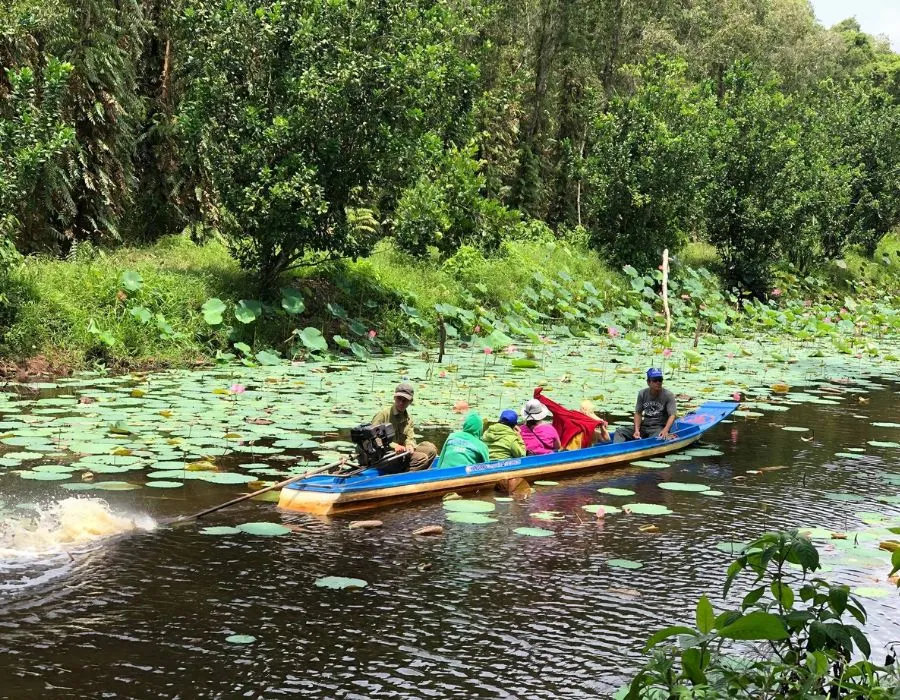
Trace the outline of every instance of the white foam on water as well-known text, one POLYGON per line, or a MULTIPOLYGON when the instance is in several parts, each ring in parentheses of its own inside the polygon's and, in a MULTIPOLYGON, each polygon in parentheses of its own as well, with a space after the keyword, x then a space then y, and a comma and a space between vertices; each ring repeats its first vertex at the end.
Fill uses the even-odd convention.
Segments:
POLYGON ((150 517, 143 514, 127 514, 113 512, 107 502, 96 498, 79 498, 71 497, 42 506, 36 506, 35 510, 12 514, 6 513, 0 522, 0 561, 40 557, 61 553, 116 535, 134 531, 152 531, 158 524, 150 517))

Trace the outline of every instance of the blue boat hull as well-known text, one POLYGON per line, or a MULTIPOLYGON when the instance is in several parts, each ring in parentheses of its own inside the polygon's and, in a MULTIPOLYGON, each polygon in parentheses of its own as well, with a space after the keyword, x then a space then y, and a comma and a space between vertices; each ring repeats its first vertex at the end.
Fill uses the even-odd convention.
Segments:
POLYGON ((279 507, 288 510, 327 515, 355 511, 456 492, 505 485, 516 479, 529 479, 612 466, 671 453, 689 446, 714 426, 729 416, 738 406, 733 402, 706 402, 695 411, 676 420, 672 432, 675 438, 668 440, 650 438, 617 444, 609 443, 583 449, 442 469, 438 467, 424 471, 383 474, 375 467, 352 476, 319 475, 291 484, 281 490, 279 507))

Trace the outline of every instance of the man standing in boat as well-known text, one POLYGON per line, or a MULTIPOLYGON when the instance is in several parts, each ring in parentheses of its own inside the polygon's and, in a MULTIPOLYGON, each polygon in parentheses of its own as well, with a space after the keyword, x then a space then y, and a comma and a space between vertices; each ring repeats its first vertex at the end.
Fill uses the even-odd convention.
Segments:
POLYGON ((663 374, 660 368, 652 368, 647 371, 647 388, 641 390, 638 394, 635 409, 633 431, 630 427, 624 426, 617 427, 614 437, 614 443, 621 443, 629 440, 656 437, 663 439, 669 439, 673 437, 669 431, 675 420, 677 410, 676 399, 673 393, 663 388, 663 374))
POLYGON ((393 428, 396 442, 392 444, 397 455, 403 455, 403 460, 408 466, 409 471, 427 470, 437 455, 437 450, 435 445, 429 442, 416 443, 413 421, 407 409, 413 401, 414 395, 414 387, 409 383, 404 382, 397 385, 394 393, 393 404, 380 410, 371 421, 373 425, 390 424, 393 428))

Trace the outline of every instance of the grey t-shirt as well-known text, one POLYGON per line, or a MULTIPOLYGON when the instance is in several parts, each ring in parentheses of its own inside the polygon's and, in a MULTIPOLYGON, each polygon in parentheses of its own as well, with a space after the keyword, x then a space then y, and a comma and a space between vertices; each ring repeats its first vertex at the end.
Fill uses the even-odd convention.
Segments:
POLYGON ((677 413, 676 400, 674 394, 666 389, 661 389, 660 393, 656 398, 652 398, 650 388, 645 388, 639 392, 636 403, 635 413, 642 413, 641 426, 650 429, 662 429, 670 416, 677 413))

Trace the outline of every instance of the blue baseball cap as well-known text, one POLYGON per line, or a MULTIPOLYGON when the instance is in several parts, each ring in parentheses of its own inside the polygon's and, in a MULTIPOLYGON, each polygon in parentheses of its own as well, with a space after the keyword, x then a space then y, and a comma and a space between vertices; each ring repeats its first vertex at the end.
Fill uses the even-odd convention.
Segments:
POLYGON ((505 409, 500 415, 499 421, 503 423, 507 424, 511 426, 515 426, 518 422, 518 417, 517 412, 511 409, 505 409))
POLYGON ((651 368, 647 370, 646 376, 648 380, 653 379, 663 379, 663 373, 661 369, 657 368, 651 368))

